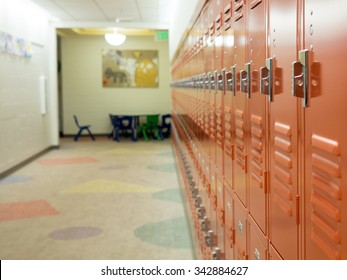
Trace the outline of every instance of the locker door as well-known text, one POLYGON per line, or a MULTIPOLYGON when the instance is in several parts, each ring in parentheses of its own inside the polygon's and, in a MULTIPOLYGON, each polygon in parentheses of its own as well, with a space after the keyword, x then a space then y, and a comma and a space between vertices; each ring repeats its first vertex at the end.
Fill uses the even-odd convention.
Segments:
POLYGON ((299 233, 297 212, 298 204, 298 163, 298 131, 297 100, 292 97, 291 88, 291 68, 292 62, 296 60, 297 48, 296 36, 297 34, 297 9, 296 5, 297 1, 287 0, 280 1, 269 0, 269 18, 270 50, 269 58, 273 60, 273 69, 272 74, 274 82, 269 113, 269 129, 270 137, 269 141, 270 149, 269 157, 270 165, 270 182, 271 186, 269 200, 269 234, 271 242, 284 259, 298 259, 298 235, 299 233))
POLYGON ((248 224, 247 220, 248 216, 248 211, 243 205, 243 204, 238 197, 239 196, 234 195, 234 212, 235 234, 235 248, 234 255, 235 259, 242 260, 247 260, 248 258, 247 244, 248 232, 248 224))
POLYGON ((239 77, 235 95, 233 98, 233 114, 235 126, 235 132, 233 133, 235 146, 234 184, 234 190, 244 205, 247 205, 247 180, 246 176, 247 170, 247 162, 246 127, 246 112, 247 90, 248 86, 247 81, 241 81, 247 73, 245 69, 246 57, 246 20, 247 8, 246 1, 242 0, 234 0, 234 30, 235 50, 234 54, 236 70, 238 73, 239 77))
MULTIPOLYGON (((303 109, 305 113, 305 198, 306 214, 305 221, 306 233, 305 259, 347 259, 347 205, 346 201, 347 181, 347 154, 346 129, 347 111, 346 84, 345 86, 347 63, 346 56, 347 34, 346 26, 347 20, 345 12, 347 8, 347 2, 335 0, 331 1, 313 0, 305 0, 305 48, 309 53, 308 81, 309 85, 307 106, 303 109)), ((306 101, 301 99, 304 106, 306 101)))
POLYGON ((225 183, 225 187, 231 191, 233 187, 233 161, 234 147, 232 139, 233 124, 232 109, 232 98, 234 93, 235 77, 236 76, 234 64, 234 46, 233 11, 232 7, 233 1, 231 0, 225 0, 225 5, 223 13, 223 20, 224 24, 223 29, 223 63, 224 63, 223 67, 225 70, 225 85, 223 109, 224 119, 224 132, 223 136, 224 140, 223 171, 225 183))
POLYGON ((267 234, 266 225, 266 218, 267 210, 266 206, 267 176, 267 141, 266 137, 267 125, 267 103, 266 96, 260 93, 260 75, 259 70, 264 64, 266 56, 266 0, 255 0, 251 2, 249 13, 249 32, 248 36, 249 44, 249 60, 251 63, 251 90, 250 97, 248 101, 249 111, 248 118, 250 126, 250 150, 249 157, 250 161, 249 168, 250 169, 249 176, 249 207, 250 213, 263 232, 267 234))
POLYGON ((267 260, 268 258, 268 254, 267 239, 261 230, 251 216, 248 217, 249 229, 249 259, 252 260, 267 260))
POLYGON ((225 212, 225 258, 226 260, 230 260, 234 259, 234 237, 235 233, 234 228, 233 201, 233 197, 232 192, 227 189, 225 189, 225 196, 224 200, 225 200, 224 206, 225 212))
POLYGON ((216 153, 216 159, 217 175, 222 181, 223 175, 223 151, 224 141, 223 137, 224 123, 223 107, 224 99, 225 77, 225 70, 223 70, 223 42, 224 38, 223 25, 223 0, 215 0, 215 66, 215 71, 217 71, 216 84, 215 111, 216 143, 215 141, 216 153))

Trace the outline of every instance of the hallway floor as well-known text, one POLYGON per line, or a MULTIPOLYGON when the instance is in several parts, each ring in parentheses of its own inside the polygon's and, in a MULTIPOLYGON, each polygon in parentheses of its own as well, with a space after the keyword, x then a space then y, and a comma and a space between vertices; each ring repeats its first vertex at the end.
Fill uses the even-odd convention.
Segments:
POLYGON ((140 259, 170 259, 177 260, 194 258, 190 236, 178 182, 172 147, 171 140, 145 142, 141 140, 135 143, 128 139, 122 139, 119 143, 100 137, 94 143, 88 138, 82 138, 77 142, 67 138, 61 139, 60 149, 50 151, 14 173, 0 181, 0 259, 49 259, 53 260, 64 259, 94 260, 125 259, 131 260, 140 259))

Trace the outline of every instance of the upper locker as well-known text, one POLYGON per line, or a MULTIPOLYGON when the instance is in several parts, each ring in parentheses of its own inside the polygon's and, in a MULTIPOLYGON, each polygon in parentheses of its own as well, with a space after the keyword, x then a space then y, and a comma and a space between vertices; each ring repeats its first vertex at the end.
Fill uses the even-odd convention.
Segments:
POLYGON ((262 72, 262 78, 263 92, 268 95, 269 113, 269 183, 269 229, 270 247, 274 247, 283 259, 299 259, 299 206, 298 177, 298 154, 299 150, 298 143, 298 100, 292 96, 291 88, 292 62, 296 60, 297 56, 298 9, 297 5, 298 1, 288 0, 269 0, 268 14, 269 18, 269 34, 268 43, 269 53, 262 72))
POLYGON ((303 187, 305 210, 305 244, 304 259, 347 259, 347 205, 346 201, 347 187, 346 173, 347 169, 347 135, 345 122, 347 118, 346 76, 345 72, 347 68, 346 52, 347 40, 347 31, 345 27, 347 23, 346 15, 342 12, 347 10, 347 1, 333 0, 329 1, 317 0, 305 0, 304 48, 300 49, 296 71, 293 75, 294 84, 303 84, 297 95, 305 115, 304 121, 305 127, 305 175, 303 183, 303 187))
POLYGON ((248 62, 246 66, 248 69, 249 84, 248 109, 248 116, 247 114, 248 124, 249 166, 249 209, 251 215, 264 234, 267 234, 266 224, 267 204, 267 166, 268 162, 267 155, 267 101, 266 95, 261 93, 260 82, 262 77, 260 71, 264 64, 266 57, 266 0, 254 0, 250 3, 248 15, 248 62))

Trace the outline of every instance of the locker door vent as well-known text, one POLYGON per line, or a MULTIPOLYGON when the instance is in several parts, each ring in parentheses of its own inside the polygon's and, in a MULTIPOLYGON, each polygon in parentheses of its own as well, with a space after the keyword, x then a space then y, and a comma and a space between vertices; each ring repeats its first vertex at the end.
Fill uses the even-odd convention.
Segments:
POLYGON ((311 219, 312 223, 311 234, 311 238, 318 248, 322 250, 329 259, 340 259, 339 247, 342 241, 341 226, 341 215, 340 211, 342 202, 342 191, 340 179, 341 178, 340 153, 340 147, 338 142, 333 140, 322 137, 318 135, 311 136, 312 150, 312 169, 311 182, 312 186, 311 199, 312 206, 311 211, 311 219))
POLYGON ((246 154, 245 149, 245 142, 244 121, 244 112, 241 110, 236 110, 235 113, 235 145, 236 149, 235 150, 235 154, 236 164, 237 164, 244 170, 246 170, 245 155, 246 154))
POLYGON ((244 10, 243 12, 244 6, 244 0, 234 0, 235 4, 234 12, 235 18, 235 22, 242 18, 244 14, 244 10))
POLYGON ((263 1, 261 0, 252 0, 250 5, 251 9, 253 9, 259 4, 263 1))
POLYGON ((263 189, 263 161, 264 163, 263 156, 263 122, 261 116, 252 115, 251 118, 251 168, 250 166, 251 172, 251 177, 256 186, 263 189))
POLYGON ((274 183, 274 201, 279 208, 283 210, 288 216, 292 216, 295 205, 295 201, 293 199, 294 195, 293 194, 294 190, 293 187, 292 152, 291 135, 292 135, 290 126, 277 122, 275 122, 274 129, 276 134, 274 140, 274 152, 273 156, 275 165, 274 172, 275 176, 274 183))
POLYGON ((227 5, 224 9, 224 29, 226 32, 229 28, 230 30, 231 24, 232 10, 231 3, 227 5))

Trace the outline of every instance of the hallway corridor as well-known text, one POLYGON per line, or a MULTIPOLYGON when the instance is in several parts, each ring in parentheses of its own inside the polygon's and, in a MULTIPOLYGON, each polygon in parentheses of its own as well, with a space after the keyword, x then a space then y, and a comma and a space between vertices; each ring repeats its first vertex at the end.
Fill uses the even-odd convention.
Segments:
POLYGON ((72 139, 61 139, 60 148, 49 152, 0 181, 0 259, 47 259, 56 260, 61 259, 96 260, 127 259, 131 260, 140 259, 194 259, 192 245, 179 187, 172 148, 170 140, 145 142, 141 140, 135 143, 123 138, 119 143, 100 137, 94 143, 86 137, 75 143, 72 139))

